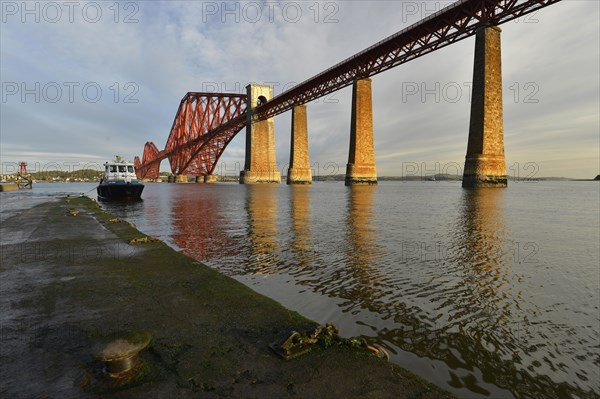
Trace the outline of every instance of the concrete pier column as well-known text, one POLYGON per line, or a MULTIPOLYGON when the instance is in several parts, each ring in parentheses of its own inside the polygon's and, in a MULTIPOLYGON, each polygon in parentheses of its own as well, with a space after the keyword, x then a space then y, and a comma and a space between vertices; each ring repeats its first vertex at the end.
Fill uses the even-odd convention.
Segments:
POLYGON ((273 90, 271 86, 266 86, 254 84, 250 84, 246 87, 247 91, 248 108, 249 110, 246 125, 246 144, 245 165, 244 169, 240 174, 240 184, 247 184, 274 183, 280 183, 281 179, 280 172, 277 167, 275 153, 274 130, 274 119, 270 118, 262 121, 256 121, 253 114, 254 109, 260 104, 270 100, 273 95, 273 90))
POLYGON ((199 184, 203 184, 204 182, 204 176, 196 176, 195 179, 195 183, 199 184))
POLYGON ((177 175, 175 176, 176 180, 175 179, 176 183, 187 183, 188 181, 188 176, 184 175, 177 175))
POLYGON ((352 109, 349 157, 347 166, 345 182, 346 186, 355 185, 377 185, 377 174, 375 162, 373 135, 372 100, 371 81, 370 77, 364 79, 356 80, 353 85, 352 109))
POLYGON ((211 183, 216 183, 218 179, 217 180, 217 176, 213 175, 208 175, 204 176, 204 183, 210 184, 211 183))
POLYGON ((501 29, 495 26, 481 27, 476 34, 475 55, 470 123, 468 144, 462 186, 467 188, 472 187, 507 187, 506 164, 504 150, 503 112, 502 89, 501 46, 501 29))
POLYGON ((290 164, 287 174, 287 184, 312 184, 312 173, 310 165, 308 147, 307 114, 307 109, 306 105, 299 105, 292 108, 291 137, 290 164))

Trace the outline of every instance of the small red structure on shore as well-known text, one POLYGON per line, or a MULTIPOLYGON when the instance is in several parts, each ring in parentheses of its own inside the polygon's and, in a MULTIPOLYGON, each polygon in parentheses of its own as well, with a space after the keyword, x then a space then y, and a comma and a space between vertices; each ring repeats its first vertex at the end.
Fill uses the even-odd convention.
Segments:
POLYGON ((32 187, 32 181, 31 177, 27 175, 27 163, 23 161, 20 161, 19 166, 19 172, 18 172, 16 181, 19 189, 31 189, 32 187))

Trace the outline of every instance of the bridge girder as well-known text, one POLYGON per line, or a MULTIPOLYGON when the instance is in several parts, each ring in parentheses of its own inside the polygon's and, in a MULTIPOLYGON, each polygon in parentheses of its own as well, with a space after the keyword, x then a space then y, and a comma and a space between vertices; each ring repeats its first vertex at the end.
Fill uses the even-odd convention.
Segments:
POLYGON ((304 104, 351 85, 355 80, 370 77, 454 43, 474 35, 481 25, 500 25, 555 3, 562 0, 461 0, 388 37, 317 75, 299 84, 255 109, 255 119, 263 120, 292 109, 294 105, 304 104))
POLYGON ((226 143, 218 139, 208 138, 207 134, 245 112, 247 104, 246 95, 221 93, 204 93, 190 92, 182 99, 171 129, 165 150, 171 166, 172 173, 179 175, 193 175, 197 176, 212 174, 226 143))
MULTIPOLYGON (((264 120, 292 109, 296 105, 302 105, 348 86, 358 79, 367 78, 474 35, 479 27, 487 25, 500 25, 553 4, 562 0, 460 0, 383 40, 292 88, 253 110, 253 120, 264 120)), ((155 159, 142 163, 141 168, 149 167, 168 157, 174 174, 211 175, 225 148, 246 123, 247 96, 240 94, 206 93, 188 93, 182 100, 174 121, 166 148, 156 155, 155 159)))
POLYGON ((134 164, 136 171, 137 177, 140 179, 156 179, 159 177, 160 167, 160 161, 151 163, 151 161, 158 159, 160 152, 156 146, 153 142, 146 142, 144 149, 142 160, 141 162, 137 155, 134 160, 134 164))

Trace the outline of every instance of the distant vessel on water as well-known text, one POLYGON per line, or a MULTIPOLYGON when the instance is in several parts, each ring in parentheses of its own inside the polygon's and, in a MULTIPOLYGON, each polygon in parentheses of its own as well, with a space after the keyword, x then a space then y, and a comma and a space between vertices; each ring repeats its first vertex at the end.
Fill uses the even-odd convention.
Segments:
POLYGON ((117 155, 115 160, 104 164, 105 168, 103 176, 97 188, 98 197, 102 199, 133 200, 140 199, 144 186, 137 178, 133 163, 127 162, 117 155))

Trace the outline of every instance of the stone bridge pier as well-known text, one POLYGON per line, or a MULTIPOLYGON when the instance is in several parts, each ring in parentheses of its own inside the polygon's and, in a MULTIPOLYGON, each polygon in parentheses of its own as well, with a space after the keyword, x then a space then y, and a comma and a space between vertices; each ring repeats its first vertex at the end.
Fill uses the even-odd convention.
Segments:
POLYGON ((247 93, 248 109, 246 127, 246 149, 244 170, 240 174, 240 184, 250 184, 281 183, 281 176, 276 163, 275 145, 274 136, 274 118, 270 118, 262 121, 257 121, 254 116, 254 109, 259 105, 271 100, 273 96, 273 87, 251 83, 246 87, 247 93))
POLYGON ((309 159, 307 121, 307 109, 306 105, 299 105, 292 108, 291 137, 290 164, 287 175, 287 184, 312 184, 312 172, 309 159))
POLYGON ((506 164, 504 150, 501 51, 501 28, 494 26, 486 26, 479 29, 476 34, 475 55, 469 137, 462 186, 466 188, 477 187, 507 187, 506 164))
POLYGON ((345 183, 347 186, 354 185, 377 185, 377 175, 374 150, 373 133, 372 100, 371 78, 365 78, 363 79, 355 80, 353 84, 350 142, 349 155, 346 172, 345 183))

